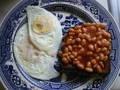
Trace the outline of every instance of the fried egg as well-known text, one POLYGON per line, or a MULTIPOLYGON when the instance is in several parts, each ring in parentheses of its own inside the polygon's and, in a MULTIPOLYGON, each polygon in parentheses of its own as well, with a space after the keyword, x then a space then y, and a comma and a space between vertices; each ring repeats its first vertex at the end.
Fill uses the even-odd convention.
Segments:
POLYGON ((44 80, 48 80, 56 77, 59 76, 59 72, 56 71, 54 67, 55 63, 56 60, 57 62, 57 58, 56 57, 59 46, 62 39, 62 29, 60 23, 56 17, 53 14, 46 10, 37 6, 28 6, 26 10, 27 12, 28 23, 22 26, 17 33, 15 38, 14 45, 14 51, 15 57, 18 63, 23 69, 23 70, 31 76, 38 79, 44 80))
POLYGON ((59 21, 58 22, 57 16, 56 18, 53 14, 46 10, 37 6, 28 6, 26 10, 27 10, 28 24, 28 29, 29 37, 30 41, 34 44, 34 46, 40 50, 45 52, 49 55, 51 56, 55 56, 57 53, 59 46, 60 43, 62 38, 62 28, 59 21))
MULTIPOLYGON (((54 65, 56 60, 57 62, 57 58, 55 57, 50 56, 43 51, 38 49, 38 48, 35 47, 33 43, 31 43, 30 39, 29 41, 28 29, 27 24, 26 24, 22 26, 17 33, 15 38, 14 45, 14 51, 15 57, 18 63, 26 73, 27 73, 31 76, 38 79, 45 80, 49 80, 49 79, 57 77, 60 74, 55 70, 54 65)), ((46 42, 47 44, 47 41, 46 42)))

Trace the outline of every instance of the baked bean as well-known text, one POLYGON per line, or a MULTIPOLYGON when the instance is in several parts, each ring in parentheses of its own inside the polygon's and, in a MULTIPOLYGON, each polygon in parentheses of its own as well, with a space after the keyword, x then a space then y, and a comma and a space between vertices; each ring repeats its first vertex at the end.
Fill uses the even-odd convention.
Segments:
POLYGON ((79 54, 77 52, 72 52, 72 53, 75 57, 79 54))
POLYGON ((74 30, 75 29, 71 28, 70 27, 69 32, 74 32, 74 30))
POLYGON ((81 31, 80 29, 75 32, 77 33, 82 33, 82 29, 81 31))
POLYGON ((98 38, 99 40, 103 38, 102 35, 99 35, 98 38))
POLYGON ((96 35, 98 36, 102 35, 101 29, 96 35))
POLYGON ((93 51, 94 49, 94 47, 91 43, 90 45, 89 43, 88 48, 93 51))
POLYGON ((76 26, 73 28, 77 30, 81 29, 82 26, 76 26))
POLYGON ((107 61, 108 60, 108 56, 104 56, 104 61, 107 61))
POLYGON ((100 42, 98 39, 97 44, 101 46, 102 45, 101 40, 100 42))
POLYGON ((85 51, 84 47, 83 49, 82 47, 78 52, 79 54, 83 54, 85 51))
POLYGON ((104 54, 109 55, 110 53, 110 51, 106 51, 105 53, 104 51, 104 54))
POLYGON ((86 33, 87 31, 87 29, 86 28, 82 28, 83 33, 86 33))
POLYGON ((68 55, 71 55, 71 52, 68 52, 68 55))
POLYGON ((91 62, 92 64, 96 64, 97 63, 95 59, 92 59, 91 62))
POLYGON ((58 51, 58 55, 61 56, 62 56, 62 51, 58 51))
POLYGON ((79 60, 76 58, 72 60, 77 61, 79 60))
POLYGON ((81 69, 84 69, 84 65, 80 63, 76 65, 78 66, 77 67, 81 69))
POLYGON ((106 46, 105 48, 104 46, 101 50, 101 51, 106 52, 107 50, 106 46))
POLYGON ((98 72, 101 73, 102 73, 103 70, 102 69, 100 65, 96 65, 98 66, 96 67, 98 72))
MULTIPOLYGON (((101 32, 102 29, 99 27, 98 28, 98 32, 101 32)), ((97 34, 98 34, 98 33, 97 32, 97 34)))
POLYGON ((93 58, 93 56, 89 56, 89 60, 92 60, 93 58))
POLYGON ((80 60, 82 59, 82 56, 79 56, 77 57, 79 61, 80 60))
POLYGON ((77 61, 75 60, 74 60, 72 62, 75 66, 77 61))
POLYGON ((69 39, 73 39, 73 36, 69 36, 69 39))
POLYGON ((93 69, 91 67, 87 67, 84 69, 88 72, 93 72, 93 69))
POLYGON ((68 45, 68 48, 71 52, 72 50, 72 46, 70 45, 68 45))
POLYGON ((68 35, 66 33, 63 37, 64 40, 68 35))
POLYGON ((63 42, 62 41, 61 47, 65 47, 63 46, 67 45, 63 42))
POLYGON ((70 55, 70 58, 73 59, 74 59, 74 55, 70 55))
POLYGON ((72 44, 72 39, 68 39, 66 43, 67 44, 72 44))
POLYGON ((96 26, 96 24, 94 23, 88 23, 84 24, 84 26, 89 27, 90 26, 94 26, 92 25, 96 26))
POLYGON ((96 60, 99 60, 101 58, 98 56, 96 56, 96 60))
POLYGON ((109 46, 110 45, 109 41, 105 40, 107 39, 102 39, 101 44, 103 46, 109 46))
POLYGON ((82 39, 81 44, 84 45, 85 45, 87 41, 85 40, 87 39, 82 39))
POLYGON ((96 24, 97 27, 104 29, 106 26, 105 24, 96 24))
POLYGON ((98 47, 98 45, 96 44, 94 44, 95 49, 99 48, 98 47))
POLYGON ((97 57, 99 55, 96 53, 92 56, 97 57))
POLYGON ((65 53, 61 55, 64 57, 68 56, 68 53, 65 53))
POLYGON ((102 68, 104 68, 104 64, 101 60, 99 63, 102 68))
POLYGON ((92 37, 94 38, 91 38, 91 41, 95 42, 97 38, 96 37, 92 37))
POLYGON ((72 62, 73 65, 76 65, 77 62, 79 62, 74 59, 72 62))
POLYGON ((68 69, 72 68, 72 65, 70 64, 66 64, 68 65, 64 66, 64 68, 68 69))
POLYGON ((83 47, 80 45, 77 46, 79 49, 83 47))
POLYGON ((97 30, 96 26, 90 26, 90 30, 95 31, 97 30))
POLYGON ((83 47, 79 50, 82 52, 85 52, 85 49, 83 47))
POLYGON ((111 34, 109 32, 108 34, 107 32, 106 37, 111 38, 112 38, 111 34))
POLYGON ((111 38, 111 34, 107 32, 104 32, 103 35, 108 38, 111 38))
POLYGON ((105 57, 103 53, 100 53, 100 60, 104 60, 105 57))
POLYGON ((71 60, 69 56, 65 57, 67 58, 67 60, 71 62, 71 60))
POLYGON ((88 56, 94 55, 93 54, 93 52, 91 51, 87 51, 89 52, 86 52, 88 56))
POLYGON ((101 29, 102 35, 106 35, 104 34, 107 33, 105 30, 101 29))
POLYGON ((111 42, 111 39, 108 39, 109 42, 111 42))
POLYGON ((91 38, 89 34, 84 34, 85 39, 88 39, 86 40, 91 41, 91 38))
POLYGON ((75 63, 76 65, 80 63, 80 61, 75 61, 75 63))
POLYGON ((110 51, 112 48, 110 44, 109 49, 110 51))
POLYGON ((75 33, 73 32, 69 32, 69 35, 75 35, 75 33))
POLYGON ((69 51, 68 47, 65 47, 64 51, 67 53, 69 51))
POLYGON ((93 67, 95 70, 98 64, 97 63, 93 65, 93 67))
POLYGON ((91 62, 89 60, 86 65, 87 67, 91 67, 91 62))
POLYGON ((73 44, 75 44, 75 40, 73 38, 72 43, 73 44))
POLYGON ((82 40, 80 38, 76 38, 76 41, 79 42, 82 40))
POLYGON ((73 48, 77 48, 78 47, 75 43, 75 45, 73 45, 73 48))
POLYGON ((101 48, 96 48, 96 51, 97 53, 101 51, 101 48))
POLYGON ((62 60, 66 65, 68 62, 67 58, 65 57, 63 57, 62 60))
POLYGON ((85 37, 84 34, 81 34, 79 33, 78 37, 82 39, 86 38, 85 37))
POLYGON ((109 50, 102 52, 106 55, 108 55, 108 51, 109 50))

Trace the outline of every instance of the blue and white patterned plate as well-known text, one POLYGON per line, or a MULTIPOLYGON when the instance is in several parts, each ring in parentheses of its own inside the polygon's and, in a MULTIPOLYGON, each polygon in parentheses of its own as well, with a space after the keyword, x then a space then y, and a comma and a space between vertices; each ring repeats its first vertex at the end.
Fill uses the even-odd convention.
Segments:
MULTIPOLYGON (((117 75, 119 69, 120 63, 120 59, 119 61, 120 55, 120 47, 119 49, 120 36, 118 28, 112 16, 99 4, 94 0, 23 0, 13 9, 11 11, 6 17, 3 21, 0 27, 0 75, 5 86, 10 90, 38 90, 42 89, 47 90, 69 90, 73 89, 78 90, 97 90, 95 89, 102 90, 107 90, 111 86, 117 75), (33 78, 26 74, 22 69, 17 63, 14 56, 13 45, 14 47, 14 40, 16 33, 23 24, 27 23, 26 15, 26 11, 25 10, 28 5, 36 5, 44 8, 52 12, 60 21, 63 28, 63 34, 67 33, 68 28, 75 26, 75 25, 79 25, 86 22, 99 22, 108 24, 106 30, 110 32, 112 35, 112 54, 110 55, 111 61, 111 70, 110 74, 103 78, 96 75, 93 79, 92 77, 94 76, 82 73, 79 75, 75 75, 77 74, 70 75, 70 79, 66 81, 62 82, 60 77, 55 78, 48 81, 40 81, 33 78)), ((55 66, 56 69, 59 70, 59 64, 58 62, 55 66)))

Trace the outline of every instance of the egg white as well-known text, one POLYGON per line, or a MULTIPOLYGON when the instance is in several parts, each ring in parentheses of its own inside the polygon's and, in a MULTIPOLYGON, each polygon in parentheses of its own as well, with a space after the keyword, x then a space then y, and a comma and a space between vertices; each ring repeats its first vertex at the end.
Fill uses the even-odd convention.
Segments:
POLYGON ((48 80, 52 78, 57 77, 59 74, 54 68, 55 61, 57 61, 57 58, 56 57, 52 57, 48 55, 43 51, 39 50, 30 42, 28 32, 28 28, 26 23, 25 25, 23 25, 17 33, 15 38, 14 47, 14 51, 15 57, 18 63, 23 69, 23 70, 31 76, 38 79, 44 80, 48 80))
POLYGON ((58 20, 53 14, 46 10, 37 6, 28 6, 26 10, 27 10, 28 24, 29 37, 31 41, 39 50, 44 51, 49 55, 51 56, 55 56, 57 53, 59 46, 60 43, 62 38, 62 28, 59 21, 58 20))

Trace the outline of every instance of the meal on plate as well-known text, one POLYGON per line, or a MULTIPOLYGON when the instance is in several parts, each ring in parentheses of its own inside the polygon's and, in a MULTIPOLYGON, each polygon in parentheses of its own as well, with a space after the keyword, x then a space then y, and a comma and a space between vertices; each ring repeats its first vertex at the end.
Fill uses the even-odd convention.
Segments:
POLYGON ((27 12, 28 23, 22 26, 18 32, 17 33, 15 39, 14 47, 15 55, 16 59, 19 64, 23 69, 23 70, 31 76, 35 78, 41 79, 44 80, 48 80, 55 77, 59 76, 59 72, 56 71, 54 67, 55 61, 59 60, 56 58, 59 46, 61 42, 62 38, 62 28, 59 21, 58 20, 53 14, 46 10, 37 6, 28 6, 26 10, 27 12))
POLYGON ((88 72, 96 72, 104 74, 107 74, 110 70, 110 61, 109 56, 111 52, 111 34, 109 32, 105 31, 105 24, 87 23, 85 24, 81 24, 83 25, 76 26, 73 28, 69 29, 68 33, 64 35, 62 44, 61 45, 61 50, 60 50, 58 55, 61 57, 61 61, 64 68, 71 69, 69 68, 74 68, 87 71, 88 72))
POLYGON ((61 57, 62 66, 65 68, 74 68, 87 71, 88 72, 92 72, 96 71, 99 73, 108 73, 110 70, 110 64, 109 55, 111 51, 111 34, 106 31, 105 30, 105 26, 104 24, 100 24, 90 23, 80 25, 70 29, 66 35, 62 36, 62 27, 59 21, 56 16, 55 16, 50 12, 44 9, 37 6, 28 6, 26 9, 28 22, 21 27, 17 33, 15 38, 14 47, 15 57, 18 63, 26 73, 35 78, 43 80, 48 80, 59 76, 60 74, 54 67, 56 61, 58 61, 57 54, 61 57), (57 50, 61 47, 59 51, 57 50), (62 40, 63 37, 63 42, 62 40))

